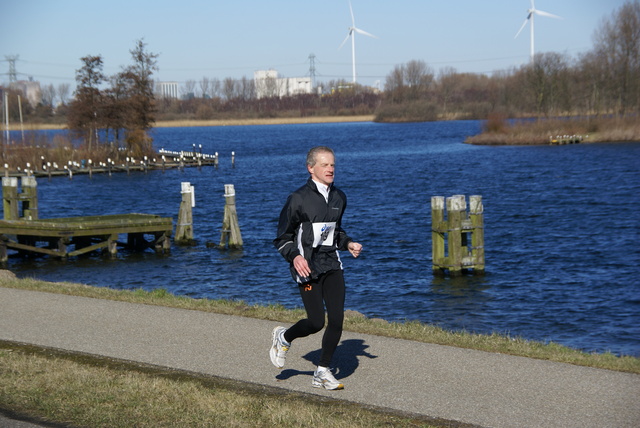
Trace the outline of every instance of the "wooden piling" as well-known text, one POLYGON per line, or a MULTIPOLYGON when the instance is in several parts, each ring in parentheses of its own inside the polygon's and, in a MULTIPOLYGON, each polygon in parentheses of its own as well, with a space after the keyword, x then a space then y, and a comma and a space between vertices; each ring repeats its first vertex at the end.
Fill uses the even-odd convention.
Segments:
POLYGON ((178 219, 178 223, 176 227, 176 234, 174 240, 176 244, 183 245, 194 245, 193 232, 192 208, 195 206, 195 188, 188 182, 181 182, 181 190, 182 198, 179 211, 178 219))
POLYGON ((236 208, 235 190, 233 184, 225 184, 225 205, 223 222, 219 247, 222 249, 228 246, 229 249, 237 249, 242 248, 243 242, 238 222, 238 218, 236 208))
POLYGON ((441 275, 447 272, 452 276, 457 276, 472 270, 476 274, 483 274, 485 269, 484 254, 483 208, 481 196, 475 195, 470 197, 470 211, 468 215, 465 195, 455 195, 446 199, 446 220, 445 216, 445 199, 441 196, 434 196, 431 200, 432 226, 432 270, 435 275, 441 275))
POLYGON ((475 264, 474 269, 474 273, 479 274, 484 273, 485 267, 484 238, 484 218, 483 211, 482 196, 478 195, 470 196, 470 220, 473 231, 472 236, 472 256, 475 264))
POLYGON ((431 198, 432 233, 432 257, 434 274, 439 273, 435 271, 440 271, 440 266, 444 264, 445 254, 445 233, 440 232, 441 230, 446 229, 446 225, 444 221, 445 205, 445 199, 441 196, 435 196, 431 198))
POLYGON ((22 177, 21 184, 22 182, 22 192, 20 196, 22 203, 22 217, 26 220, 35 220, 39 218, 38 207, 37 181, 35 176, 29 176, 25 177, 22 177))
POLYGON ((448 256, 448 267, 450 275, 455 276, 459 275, 462 270, 462 229, 463 211, 466 212, 466 201, 463 196, 457 195, 446 198, 448 230, 447 236, 448 256))
POLYGON ((18 220, 20 216, 20 202, 18 196, 18 177, 2 177, 3 205, 4 220, 18 220))

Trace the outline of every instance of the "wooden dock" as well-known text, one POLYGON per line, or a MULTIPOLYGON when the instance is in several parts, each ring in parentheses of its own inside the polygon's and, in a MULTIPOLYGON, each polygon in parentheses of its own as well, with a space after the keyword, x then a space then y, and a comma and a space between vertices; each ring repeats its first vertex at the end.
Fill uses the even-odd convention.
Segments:
POLYGON ((173 229, 173 219, 147 214, 126 214, 42 219, 38 219, 36 177, 23 177, 22 192, 18 192, 18 179, 13 177, 4 177, 2 181, 3 187, 3 203, 4 219, 0 221, 0 262, 7 262, 9 249, 17 250, 20 255, 27 255, 33 253, 65 258, 84 254, 95 251, 107 252, 112 256, 116 256, 118 246, 138 250, 153 248, 158 252, 167 253, 170 249, 170 239, 173 229), (126 241, 118 241, 120 235, 127 235, 126 241))
POLYGON ((153 247, 157 252, 168 252, 170 248, 170 238, 173 227, 173 219, 147 214, 125 214, 115 215, 63 218, 54 218, 42 220, 0 220, 0 263, 8 260, 7 248, 29 253, 38 253, 62 258, 66 258, 100 250, 106 251, 113 256, 117 255, 117 246, 138 250, 142 250, 153 247), (128 235, 126 242, 118 242, 119 237, 122 233, 128 235), (145 235, 152 235, 151 241, 148 241, 145 235))

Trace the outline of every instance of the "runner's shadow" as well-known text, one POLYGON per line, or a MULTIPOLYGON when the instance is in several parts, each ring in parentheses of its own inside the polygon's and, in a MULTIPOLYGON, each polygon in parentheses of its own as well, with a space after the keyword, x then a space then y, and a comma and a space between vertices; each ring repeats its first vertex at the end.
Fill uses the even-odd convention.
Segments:
MULTIPOLYGON (((333 369, 336 379, 343 379, 348 377, 354 373, 359 365, 359 357, 377 358, 377 355, 373 355, 366 351, 369 346, 364 343, 364 340, 358 339, 343 340, 336 350, 334 356, 334 365, 333 369)), ((275 378, 279 380, 286 380, 298 375, 306 375, 313 376, 314 371, 301 371, 293 369, 285 369, 275 378)), ((321 350, 315 350, 302 357, 315 365, 320 357, 321 350)))

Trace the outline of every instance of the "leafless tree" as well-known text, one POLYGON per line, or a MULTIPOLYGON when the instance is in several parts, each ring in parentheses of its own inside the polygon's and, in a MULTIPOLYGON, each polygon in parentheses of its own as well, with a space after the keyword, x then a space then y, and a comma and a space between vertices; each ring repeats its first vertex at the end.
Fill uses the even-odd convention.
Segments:
POLYGON ((238 95, 236 80, 228 77, 229 78, 225 78, 222 84, 222 91, 223 97, 227 100, 231 100, 237 97, 237 93, 238 95))
POLYGON ((210 84, 209 78, 205 77, 203 77, 200 81, 199 83, 201 96, 203 98, 209 97, 210 96, 209 92, 209 88, 210 84))
POLYGON ((409 87, 410 96, 417 99, 429 89, 434 79, 434 73, 432 68, 427 65, 424 61, 412 60, 407 63, 404 68, 404 81, 409 87))
POLYGON ((598 60, 602 62, 608 73, 607 80, 610 105, 616 112, 622 115, 631 110, 639 108, 640 96, 640 1, 636 0, 627 2, 617 11, 613 14, 611 19, 605 19, 594 36, 594 52, 598 60))
POLYGON ((57 95, 59 100, 62 105, 66 105, 68 101, 70 90, 70 85, 66 83, 60 83, 57 88, 57 95))
POLYGON ((186 81, 185 81, 184 85, 181 89, 181 94, 183 99, 190 99, 196 96, 195 95, 196 84, 195 80, 190 79, 186 81))
POLYGON ((54 105, 56 96, 56 92, 55 88, 53 84, 49 84, 42 87, 41 92, 42 104, 51 107, 55 106, 54 105))
POLYGON ((221 96, 221 83, 219 79, 217 78, 212 78, 210 81, 210 90, 209 94, 212 99, 217 98, 221 96))

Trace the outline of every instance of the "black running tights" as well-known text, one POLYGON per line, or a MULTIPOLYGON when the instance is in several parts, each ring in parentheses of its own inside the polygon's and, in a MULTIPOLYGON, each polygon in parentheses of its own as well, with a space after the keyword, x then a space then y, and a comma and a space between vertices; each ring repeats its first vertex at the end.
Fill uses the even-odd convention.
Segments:
POLYGON ((284 337, 286 341, 290 343, 297 338, 305 337, 318 332, 325 326, 325 305, 327 313, 327 326, 322 339, 322 348, 318 366, 329 367, 335 350, 341 338, 344 316, 345 290, 345 284, 342 270, 334 270, 324 274, 309 284, 304 284, 299 286, 302 299, 308 317, 299 321, 285 332, 284 337))

